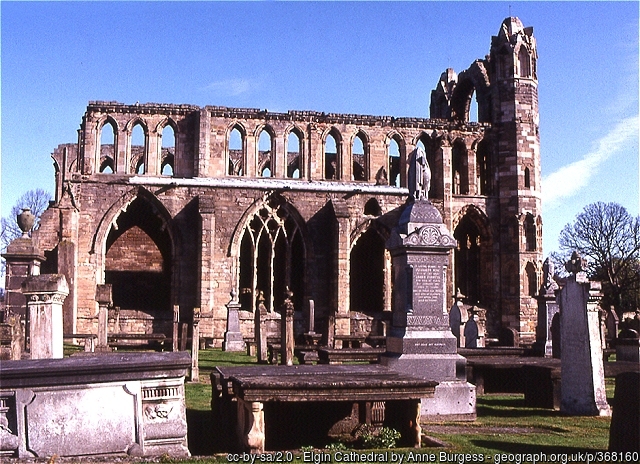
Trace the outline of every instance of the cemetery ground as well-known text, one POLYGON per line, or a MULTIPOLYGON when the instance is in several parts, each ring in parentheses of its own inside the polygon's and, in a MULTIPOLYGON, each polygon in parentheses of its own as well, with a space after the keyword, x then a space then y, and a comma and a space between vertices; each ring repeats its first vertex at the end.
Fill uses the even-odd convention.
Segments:
MULTIPOLYGON (((543 453, 548 457, 556 453, 578 458, 572 462, 587 462, 580 459, 580 453, 594 453, 606 451, 608 446, 610 417, 593 417, 565 416, 557 410, 524 407, 524 394, 489 394, 479 396, 477 400, 477 420, 473 422, 445 422, 423 426, 423 447, 419 452, 435 455, 436 460, 430 462, 460 462, 459 454, 484 455, 484 462, 497 462, 496 455, 507 455, 501 460, 509 463, 506 456, 543 453)), ((241 353, 224 352, 218 349, 208 349, 199 351, 200 383, 186 383, 186 394, 189 448, 194 458, 183 460, 165 460, 165 462, 228 462, 227 454, 214 454, 209 435, 212 428, 210 403, 211 399, 211 386, 209 376, 215 366, 255 365, 256 359, 241 353)), ((295 462, 304 462, 304 451, 310 452, 311 447, 304 447, 300 450, 291 450, 295 462)), ((330 453, 346 445, 327 442, 327 449, 312 451, 316 453, 330 453)), ((610 404, 614 393, 614 379, 606 378, 607 396, 610 404)), ((414 455, 419 451, 414 449, 401 449, 394 452, 414 455)), ((315 454, 316 458, 328 454, 315 454)), ((355 449, 359 454, 365 450, 355 449)))

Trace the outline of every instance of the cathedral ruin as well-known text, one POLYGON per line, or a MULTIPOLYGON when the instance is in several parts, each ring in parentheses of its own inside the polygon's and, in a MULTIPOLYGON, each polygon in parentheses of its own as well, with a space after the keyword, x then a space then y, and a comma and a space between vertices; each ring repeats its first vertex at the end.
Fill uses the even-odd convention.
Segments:
MULTIPOLYGON (((431 92, 430 118, 379 116, 298 111, 276 113, 258 109, 147 103, 130 105, 103 101, 90 102, 80 124, 77 142, 59 145, 53 153, 56 181, 55 199, 32 236, 36 255, 44 257, 40 271, 65 274, 70 289, 63 312, 65 333, 97 333, 98 318, 97 285, 111 283, 119 327, 115 331, 170 332, 174 305, 179 307, 181 321, 188 321, 199 311, 201 335, 221 346, 226 328, 227 306, 233 294, 239 301, 241 330, 251 338, 256 301, 262 298, 268 311, 278 311, 289 287, 299 323, 307 317, 309 300, 314 300, 316 330, 341 336, 367 327, 384 312, 391 311, 393 271, 385 243, 408 198, 408 157, 417 147, 423 148, 432 173, 428 196, 458 243, 450 258, 446 290, 450 303, 458 289, 468 303, 486 310, 488 335, 496 336, 502 328, 516 329, 522 341, 534 340, 542 263, 541 183, 536 42, 532 30, 513 17, 505 19, 491 42, 490 54, 459 73, 447 68, 431 92), (470 122, 471 99, 476 98, 478 122, 470 122), (131 144, 134 131, 142 132, 144 145, 131 144)), ((25 302, 19 289, 8 281, 7 306, 17 308, 25 302)), ((7 256, 8 279, 31 271, 7 256)))

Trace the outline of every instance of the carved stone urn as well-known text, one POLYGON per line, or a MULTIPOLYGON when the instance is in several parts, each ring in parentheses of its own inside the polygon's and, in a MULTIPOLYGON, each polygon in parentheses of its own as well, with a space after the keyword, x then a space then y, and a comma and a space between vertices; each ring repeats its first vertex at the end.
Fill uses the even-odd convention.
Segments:
POLYGON ((21 213, 17 217, 17 222, 22 232, 22 238, 28 238, 29 231, 33 228, 35 221, 35 216, 31 212, 30 208, 23 208, 21 213))

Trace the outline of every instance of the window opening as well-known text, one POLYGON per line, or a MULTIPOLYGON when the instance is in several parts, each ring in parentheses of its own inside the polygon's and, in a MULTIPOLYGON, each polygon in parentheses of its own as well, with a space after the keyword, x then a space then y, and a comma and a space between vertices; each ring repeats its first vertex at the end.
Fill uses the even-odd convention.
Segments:
POLYGON ((163 129, 161 135, 162 140, 161 151, 161 174, 164 176, 174 176, 175 148, 175 133, 172 126, 166 125, 163 129))
POLYGON ((357 181, 366 180, 365 172, 366 173, 365 167, 366 163, 365 144, 362 134, 357 134, 353 141, 352 147, 353 167, 352 178, 357 181))
POLYGON ((140 123, 136 123, 133 127, 131 135, 131 160, 139 160, 138 164, 136 167, 136 174, 145 174, 145 166, 144 162, 145 152, 145 145, 146 139, 142 125, 140 123), (139 168, 142 168, 142 171, 140 172, 139 168))
POLYGON ((229 147, 229 156, 228 175, 242 175, 244 170, 244 142, 242 132, 235 126, 230 133, 228 145, 229 147))
POLYGON ((530 171, 528 167, 524 169, 524 184, 525 188, 529 188, 531 187, 530 176, 530 171))
POLYGON ((335 139, 333 135, 329 134, 325 141, 325 179, 329 180, 333 180, 337 179, 337 165, 338 161, 337 144, 335 139))
POLYGON ((535 251, 537 247, 536 244, 536 227, 534 219, 531 214, 527 214, 524 225, 525 229, 526 251, 535 251))
POLYGON ((400 147, 398 142, 394 137, 390 141, 388 149, 388 160, 389 184, 400 188, 400 147))
POLYGON ((101 128, 100 139, 100 165, 99 172, 111 174, 115 172, 115 167, 114 163, 115 155, 115 128, 110 122, 106 122, 101 128))
POLYGON ((287 177, 292 178, 300 178, 299 162, 300 164, 300 138, 296 133, 292 131, 289 135, 287 139, 287 177))
POLYGON ((258 165, 261 166, 260 172, 260 176, 265 177, 272 177, 271 165, 270 161, 272 156, 272 140, 271 136, 268 131, 263 129, 260 134, 258 141, 259 156, 258 165))

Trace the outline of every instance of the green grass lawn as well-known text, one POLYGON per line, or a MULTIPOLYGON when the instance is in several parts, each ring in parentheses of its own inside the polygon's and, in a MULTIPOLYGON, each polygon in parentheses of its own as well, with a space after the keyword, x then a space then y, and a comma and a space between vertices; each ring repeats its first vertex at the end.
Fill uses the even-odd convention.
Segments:
MULTIPOLYGON (((458 462, 455 455, 461 453, 483 454, 488 462, 494 462, 496 455, 520 453, 545 453, 549 455, 556 453, 572 454, 589 451, 602 451, 607 450, 610 418, 604 417, 579 417, 565 416, 558 411, 524 407, 524 395, 516 394, 490 395, 478 396, 477 403, 478 420, 471 422, 448 422, 423 426, 423 434, 444 443, 445 447, 424 447, 420 452, 435 455, 437 463, 443 457, 458 462)), ((201 383, 186 383, 186 398, 188 413, 206 415, 210 411, 211 389, 209 376, 215 365, 251 365, 256 363, 256 358, 240 353, 230 353, 215 349, 207 349, 199 352, 201 383)), ((227 462, 226 455, 195 458, 182 462, 227 462)), ((607 379, 607 396, 612 399, 614 386, 613 379, 607 379)), ((416 450, 394 450, 407 456, 416 450)), ((304 462, 302 456, 295 458, 299 450, 294 452, 294 462, 304 462)))

